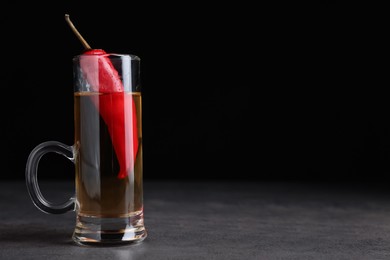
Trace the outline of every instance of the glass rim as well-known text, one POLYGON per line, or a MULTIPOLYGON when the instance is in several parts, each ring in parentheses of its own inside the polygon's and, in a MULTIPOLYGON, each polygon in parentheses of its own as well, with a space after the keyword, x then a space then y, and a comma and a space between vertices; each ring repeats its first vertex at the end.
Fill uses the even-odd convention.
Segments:
POLYGON ((98 54, 100 55, 92 54, 80 54, 76 55, 73 57, 73 61, 76 61, 80 59, 80 57, 85 56, 93 57, 94 56, 103 57, 107 57, 111 59, 112 58, 114 59, 119 58, 119 59, 128 57, 131 60, 135 60, 140 61, 140 59, 137 55, 125 53, 107 53, 103 54, 98 54))

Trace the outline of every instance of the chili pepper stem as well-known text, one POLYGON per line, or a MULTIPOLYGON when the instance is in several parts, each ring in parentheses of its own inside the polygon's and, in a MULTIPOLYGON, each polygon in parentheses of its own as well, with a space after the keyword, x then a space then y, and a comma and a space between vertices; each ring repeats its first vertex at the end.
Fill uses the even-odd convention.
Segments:
POLYGON ((88 50, 93 49, 90 46, 82 36, 76 28, 71 21, 69 17, 69 14, 65 14, 65 19, 77 37, 81 42, 85 49, 88 50))

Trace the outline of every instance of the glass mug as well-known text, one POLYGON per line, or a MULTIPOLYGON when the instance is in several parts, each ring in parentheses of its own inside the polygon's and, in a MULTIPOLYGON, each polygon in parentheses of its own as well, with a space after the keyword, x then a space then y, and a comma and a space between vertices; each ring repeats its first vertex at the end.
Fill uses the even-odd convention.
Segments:
POLYGON ((142 113, 141 108, 140 61, 138 56, 127 54, 114 54, 110 53, 105 55, 91 55, 83 54, 73 57, 74 113, 75 126, 74 133, 74 144, 70 146, 57 141, 47 141, 36 146, 29 155, 26 166, 26 183, 29 194, 35 206, 42 211, 49 214, 60 214, 70 211, 76 211, 76 223, 72 238, 75 243, 81 245, 124 245, 142 241, 146 238, 147 234, 144 224, 143 205, 142 113), (39 188, 37 175, 39 161, 44 154, 54 152, 64 156, 75 164, 75 197, 63 203, 55 204, 44 198, 39 188))

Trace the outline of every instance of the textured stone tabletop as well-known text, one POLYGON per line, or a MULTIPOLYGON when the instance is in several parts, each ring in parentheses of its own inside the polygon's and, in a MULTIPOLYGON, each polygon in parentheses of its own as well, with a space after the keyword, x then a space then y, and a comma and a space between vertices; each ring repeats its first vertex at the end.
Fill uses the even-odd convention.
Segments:
MULTIPOLYGON (((148 231, 148 237, 140 244, 131 246, 98 248, 77 246, 70 240, 75 222, 75 212, 70 212, 60 215, 49 215, 41 212, 33 205, 28 195, 24 182, 19 181, 1 181, 0 186, 0 259, 145 259, 235 259, 239 260, 260 259, 390 259, 390 193, 384 185, 359 185, 271 182, 206 182, 196 181, 168 182, 144 181, 145 224, 148 231)), ((45 196, 54 202, 61 202, 73 194, 73 182, 41 182, 42 191, 45 196)))

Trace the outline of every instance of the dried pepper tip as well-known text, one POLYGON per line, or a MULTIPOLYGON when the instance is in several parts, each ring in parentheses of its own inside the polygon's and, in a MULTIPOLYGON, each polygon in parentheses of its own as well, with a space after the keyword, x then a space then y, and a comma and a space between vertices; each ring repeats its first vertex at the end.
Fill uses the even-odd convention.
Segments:
POLYGON ((76 36, 80 41, 86 50, 88 50, 93 49, 90 46, 82 36, 76 28, 70 19, 69 14, 65 14, 65 19, 68 24, 72 30, 75 34, 76 36))

